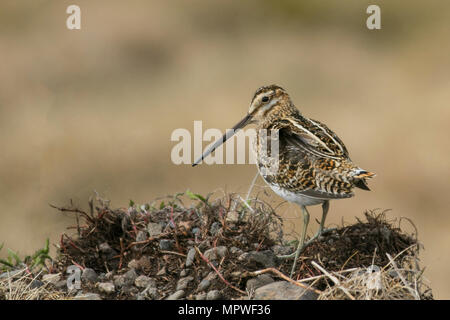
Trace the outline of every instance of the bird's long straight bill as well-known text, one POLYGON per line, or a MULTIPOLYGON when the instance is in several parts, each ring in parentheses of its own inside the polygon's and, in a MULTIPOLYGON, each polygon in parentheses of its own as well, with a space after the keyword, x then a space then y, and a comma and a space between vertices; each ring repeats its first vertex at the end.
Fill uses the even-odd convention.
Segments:
POLYGON ((221 139, 218 140, 208 147, 201 156, 201 157, 196 160, 192 165, 192 166, 196 166, 198 164, 206 157, 210 154, 217 148, 227 141, 230 138, 239 130, 244 127, 251 121, 252 117, 249 113, 244 118, 231 129, 226 132, 221 139))

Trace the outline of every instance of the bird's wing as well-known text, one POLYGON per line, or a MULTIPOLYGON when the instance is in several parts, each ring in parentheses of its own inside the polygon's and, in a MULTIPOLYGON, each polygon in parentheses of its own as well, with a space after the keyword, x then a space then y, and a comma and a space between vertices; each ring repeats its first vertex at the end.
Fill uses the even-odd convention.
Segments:
POLYGON ((349 159, 348 151, 342 141, 338 138, 336 134, 323 124, 317 121, 311 120, 305 118, 301 119, 286 118, 276 124, 278 125, 273 128, 279 130, 280 139, 283 139, 289 147, 299 149, 299 151, 306 152, 319 157, 323 157, 339 159, 345 158, 349 159))

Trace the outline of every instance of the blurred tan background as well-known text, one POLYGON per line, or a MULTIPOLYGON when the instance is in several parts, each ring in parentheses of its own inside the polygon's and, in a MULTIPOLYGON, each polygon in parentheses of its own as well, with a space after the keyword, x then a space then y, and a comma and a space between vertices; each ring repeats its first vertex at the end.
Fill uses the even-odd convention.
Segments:
MULTIPOLYGON (((22 253, 30 253, 44 244, 46 236, 55 242, 73 218, 58 213, 47 204, 66 205, 70 199, 84 208, 94 189, 111 200, 113 206, 127 206, 129 199, 142 204, 157 197, 189 189, 202 194, 219 189, 245 193, 256 171, 254 165, 176 166, 170 160, 171 149, 176 143, 169 140, 175 128, 185 128, 193 132, 193 120, 203 120, 203 128, 230 128, 245 114, 254 91, 261 85, 276 83, 285 87, 305 115, 326 123, 344 140, 354 161, 362 167, 378 174, 370 183, 373 192, 357 191, 356 198, 332 202, 328 223, 352 222, 368 208, 392 209, 388 217, 409 217, 415 222, 424 246, 422 261, 436 298, 450 298, 450 219, 449 210, 450 112, 450 1, 440 1, 257 1, 102 1, 1 0, 0 13, 0 243, 22 253), (66 7, 74 3, 81 7, 82 29, 71 31, 66 28, 66 7), (381 8, 382 29, 371 31, 365 25, 368 4, 378 4, 381 8)), ((289 228, 300 225, 295 206, 283 205, 283 213, 291 222, 289 228)), ((311 209, 313 218, 319 218, 320 206, 311 209)))

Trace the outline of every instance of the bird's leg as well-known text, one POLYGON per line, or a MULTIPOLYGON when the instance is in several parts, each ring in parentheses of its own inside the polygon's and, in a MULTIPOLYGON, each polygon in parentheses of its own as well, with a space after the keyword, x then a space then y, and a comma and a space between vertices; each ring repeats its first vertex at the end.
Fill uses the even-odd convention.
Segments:
POLYGON ((305 206, 302 206, 303 221, 303 225, 301 237, 297 249, 295 253, 294 262, 291 270, 290 277, 291 278, 293 276, 297 262, 298 257, 301 251, 304 249, 305 245, 305 241, 307 229, 309 222, 310 216, 305 206))
POLYGON ((305 245, 306 246, 308 245, 323 234, 324 233, 333 230, 333 228, 331 229, 326 229, 324 230, 325 221, 328 213, 329 207, 329 199, 322 204, 322 206, 323 212, 319 228, 316 234, 310 239, 309 239, 305 245))
MULTIPOLYGON (((303 217, 303 222, 302 233, 299 241, 297 247, 296 251, 290 254, 286 255, 276 256, 280 259, 288 259, 293 258, 297 259, 299 254, 303 248, 304 247, 306 235, 307 227, 309 223, 309 213, 306 208, 305 206, 301 206, 302 213, 303 217)), ((295 266, 295 261, 294 264, 295 266)))

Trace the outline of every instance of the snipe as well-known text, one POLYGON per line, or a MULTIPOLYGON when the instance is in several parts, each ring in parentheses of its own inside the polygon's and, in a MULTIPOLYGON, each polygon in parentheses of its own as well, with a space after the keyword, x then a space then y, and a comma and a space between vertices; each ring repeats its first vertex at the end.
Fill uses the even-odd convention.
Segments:
POLYGON ((376 174, 361 169, 353 163, 345 146, 341 139, 323 123, 304 117, 295 106, 284 89, 276 85, 260 87, 255 93, 246 116, 220 139, 210 146, 192 166, 196 165, 233 135, 238 130, 249 124, 256 124, 257 134, 255 141, 256 160, 259 172, 265 181, 274 192, 286 200, 300 205, 303 216, 303 227, 297 250, 292 254, 280 258, 295 258, 291 273, 291 278, 294 273, 298 257, 302 249, 324 232, 324 226, 329 207, 329 200, 348 198, 354 196, 353 188, 357 187, 369 191, 366 180, 376 174), (306 232, 309 221, 309 214, 306 206, 322 204, 323 212, 319 229, 315 236, 305 243, 306 232))

